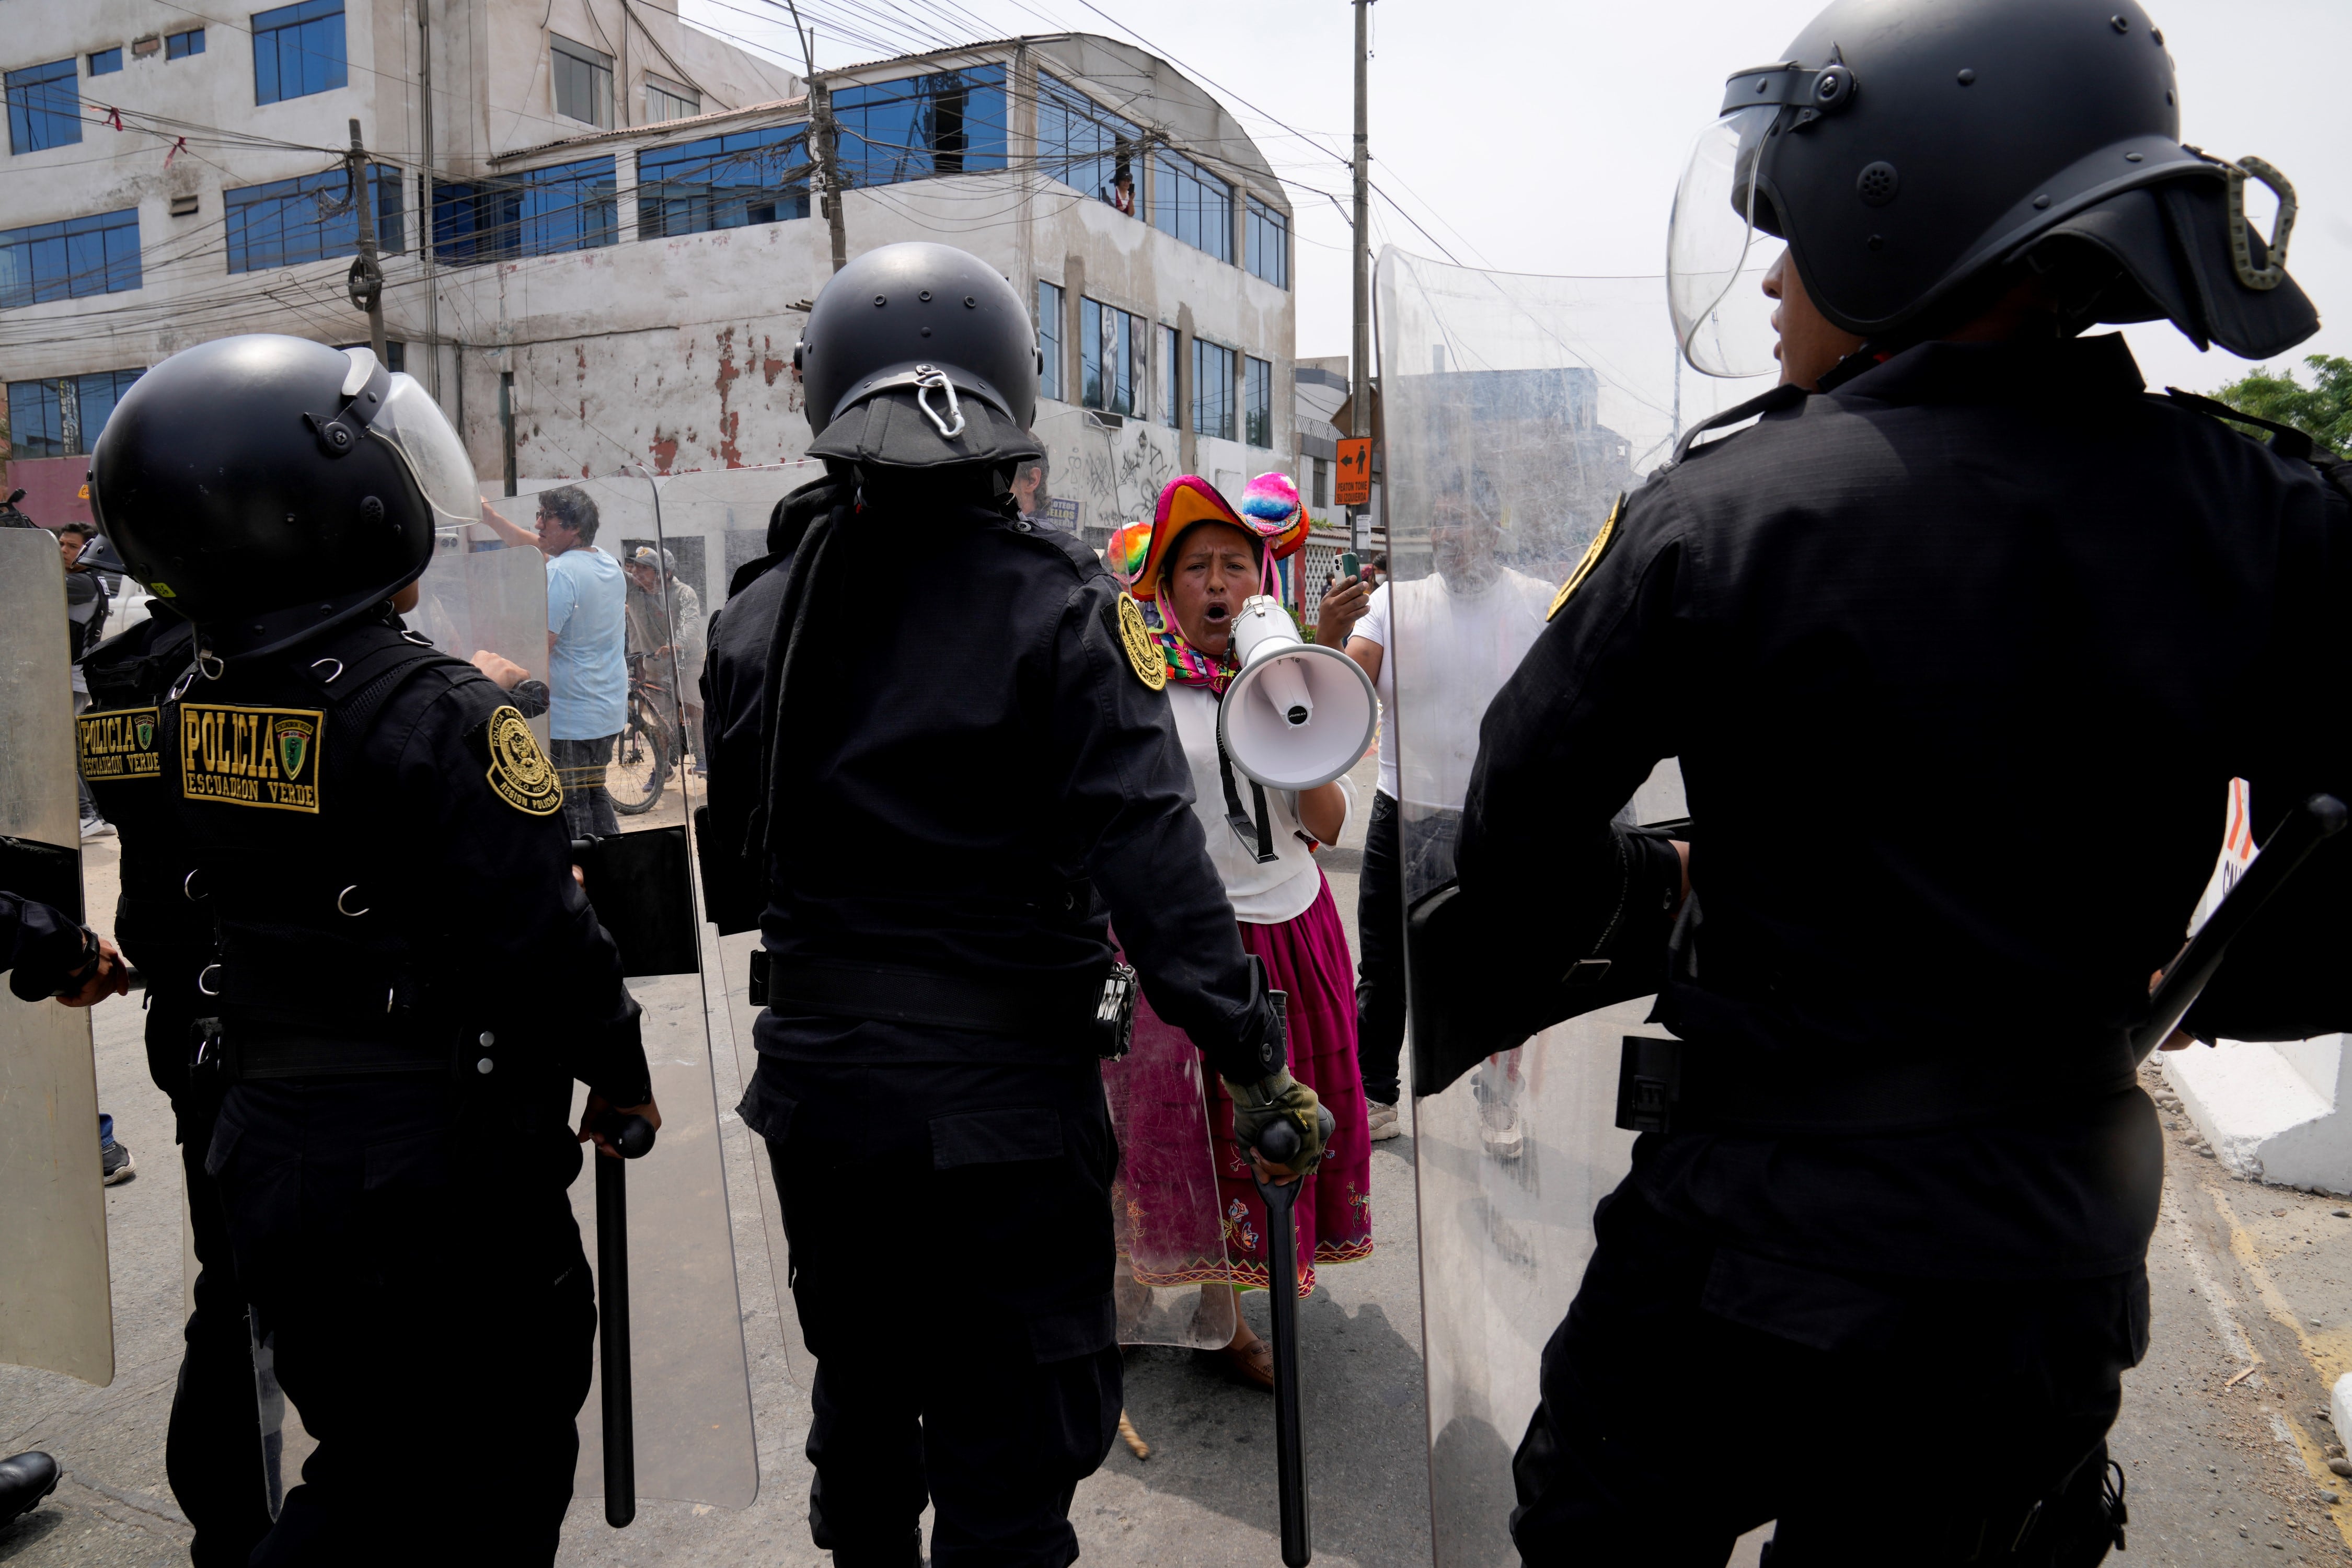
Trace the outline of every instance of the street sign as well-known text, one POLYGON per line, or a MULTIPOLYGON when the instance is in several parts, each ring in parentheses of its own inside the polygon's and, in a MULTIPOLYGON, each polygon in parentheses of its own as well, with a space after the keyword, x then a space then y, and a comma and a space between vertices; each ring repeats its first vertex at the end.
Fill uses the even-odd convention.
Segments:
POLYGON ((1370 469, 1371 440, 1368 437, 1349 437, 1337 441, 1337 503, 1343 506, 1368 506, 1370 502, 1370 469))

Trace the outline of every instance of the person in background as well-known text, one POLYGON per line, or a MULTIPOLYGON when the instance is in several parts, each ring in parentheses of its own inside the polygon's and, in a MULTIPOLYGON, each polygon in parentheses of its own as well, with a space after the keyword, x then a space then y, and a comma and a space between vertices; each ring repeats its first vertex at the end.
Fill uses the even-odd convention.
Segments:
POLYGON ((593 500, 576 487, 564 486, 537 495, 536 536, 527 534, 484 504, 483 520, 511 543, 532 543, 547 555, 551 758, 563 792, 562 810, 566 826, 574 839, 618 833, 618 824, 604 783, 615 742, 627 719, 625 578, 618 562, 593 544, 601 521, 593 500))
POLYGON ((1011 486, 1020 520, 1034 522, 1043 521, 1053 500, 1048 489, 1050 475, 1050 459, 1042 455, 1017 467, 1011 486))
MULTIPOLYGON (((1394 667, 1387 656, 1402 636, 1410 660, 1442 661, 1449 671, 1492 670, 1490 687, 1514 668, 1542 629, 1553 586, 1499 563, 1500 506, 1488 475, 1457 470, 1441 479, 1430 522, 1433 573, 1411 582, 1386 582, 1369 594, 1345 586, 1322 600, 1317 641, 1344 647, 1373 680, 1382 705, 1378 787, 1368 827, 1359 893, 1358 1043, 1374 1141, 1399 1136, 1400 1062, 1407 1017, 1402 931, 1409 880, 1400 830, 1400 802, 1413 805, 1423 848, 1455 832, 1477 743, 1481 709, 1458 703, 1430 703, 1401 718, 1415 735, 1413 788, 1401 785, 1397 736, 1400 720, 1394 667)), ((1481 1079, 1482 1132, 1491 1152, 1515 1155, 1520 1144, 1511 1101, 1517 1063, 1505 1063, 1486 1074, 1496 1080, 1492 1095, 1481 1079)), ((1421 690, 1461 690, 1469 683, 1435 676, 1421 690)), ((1385 575, 1385 555, 1373 557, 1373 570, 1385 575)))
POLYGON ((628 599, 628 653, 646 656, 646 678, 667 692, 677 679, 684 735, 690 736, 699 772, 708 772, 701 764, 699 680, 708 641, 698 594, 676 575, 674 556, 668 550, 639 545, 625 563, 631 585, 628 599))
MULTIPOLYGON (((1261 861, 1255 841, 1245 846, 1226 816, 1227 795, 1251 804, 1254 787, 1246 777, 1227 774, 1217 734, 1218 707, 1234 673, 1231 628, 1244 600, 1265 590, 1272 564, 1304 544, 1307 521, 1291 480, 1271 473, 1250 482, 1238 512, 1203 479, 1183 475, 1163 489, 1153 521, 1129 525, 1112 538, 1108 562, 1145 608, 1142 617, 1166 659, 1169 704, 1191 773, 1194 807, 1246 950, 1265 963, 1268 986, 1286 993, 1292 1074, 1313 1089, 1336 1120, 1326 1154, 1297 1204, 1300 1296, 1312 1290, 1317 1266, 1362 1259, 1371 1254, 1370 1142, 1355 1043, 1356 1019, 1347 938, 1314 850, 1339 840, 1353 802, 1344 778, 1307 791, 1265 793, 1274 857, 1261 861)), ((1219 1087, 1207 1086, 1225 1246, 1223 1257, 1188 1261, 1181 1278, 1205 1280, 1203 1291, 1270 1287, 1264 1202, 1233 1139, 1231 1100, 1219 1087)), ((1218 1356, 1236 1380, 1272 1389, 1272 1351, 1237 1312, 1235 1337, 1218 1356)), ((1139 1040, 1174 1029, 1139 998, 1135 1026, 1139 1040)), ((1163 1205, 1146 1202, 1144 1226, 1163 1205)))
MULTIPOLYGON (((58 540, 65 568, 74 712, 78 715, 89 708, 90 700, 82 660, 102 636, 110 602, 103 577, 82 562, 82 554, 97 531, 91 525, 70 521, 58 529, 58 540)), ((79 784, 79 836, 84 841, 114 834, 115 828, 104 818, 86 781, 79 784)))

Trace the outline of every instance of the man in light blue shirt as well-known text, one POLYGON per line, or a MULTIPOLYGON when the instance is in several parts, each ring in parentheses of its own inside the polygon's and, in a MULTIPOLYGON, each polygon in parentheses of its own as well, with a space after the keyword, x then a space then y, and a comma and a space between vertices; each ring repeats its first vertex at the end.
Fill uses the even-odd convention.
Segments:
POLYGON ((551 759, 564 793, 562 809, 567 828, 574 838, 618 833, 618 824, 604 784, 617 736, 625 725, 628 679, 625 649, 625 579, 618 561, 593 546, 600 519, 593 500, 576 487, 565 486, 538 495, 537 538, 547 556, 551 759))

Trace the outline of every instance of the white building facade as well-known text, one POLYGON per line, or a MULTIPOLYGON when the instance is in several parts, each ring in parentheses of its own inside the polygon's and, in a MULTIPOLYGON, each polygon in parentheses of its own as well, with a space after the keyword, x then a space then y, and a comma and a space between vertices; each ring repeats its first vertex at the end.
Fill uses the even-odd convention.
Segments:
MULTIPOLYGON (((0 377, 8 387, 10 473, 37 521, 76 514, 84 453, 136 374, 182 347, 234 332, 275 330, 341 344, 366 341, 368 323, 345 293, 359 224, 341 157, 356 119, 373 173, 366 196, 383 253, 385 330, 396 363, 426 383, 464 433, 488 489, 642 468, 656 473, 772 464, 799 458, 809 437, 789 362, 810 301, 830 275, 830 238, 810 161, 808 94, 795 75, 682 22, 664 0, 310 0, 185 28, 190 15, 135 0, 24 10, 1 49, 12 136, 0 183, 0 377)), ((849 254, 908 238, 954 243, 991 262, 1034 304, 1048 361, 1037 424, 1067 517, 1092 534, 1149 511, 1167 478, 1194 470, 1235 491, 1255 471, 1296 466, 1289 205, 1262 154, 1212 96, 1155 57, 1100 37, 1013 39, 826 73, 837 121, 849 254)))

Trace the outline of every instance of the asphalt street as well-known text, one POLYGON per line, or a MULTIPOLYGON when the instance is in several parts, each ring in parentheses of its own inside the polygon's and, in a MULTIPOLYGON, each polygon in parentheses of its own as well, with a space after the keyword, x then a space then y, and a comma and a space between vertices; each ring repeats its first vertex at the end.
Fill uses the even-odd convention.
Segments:
MULTIPOLYGON (((2352 1506, 2328 1500, 2352 1488, 2325 1468, 2326 1389, 2352 1363, 2352 1205, 2235 1179, 2191 1150, 2184 1123, 2170 1131, 2163 1216, 2151 1255, 2153 1349, 2130 1378, 2112 1447, 2130 1474, 2129 1554, 2119 1561, 2185 1565, 2352 1563, 2352 1506)), ((134 1000, 110 1002, 95 1016, 100 1099, 138 1159, 138 1176, 107 1196, 118 1373, 103 1390, 54 1373, 0 1367, 0 1454, 37 1447, 57 1456, 67 1474, 55 1497, 0 1532, 0 1563, 90 1568, 185 1563, 188 1531, 163 1476, 163 1436, 177 1363, 183 1297, 180 1175, 166 1103, 147 1080, 134 1000)), ((1376 1145, 1373 1165, 1374 1258, 1325 1269, 1301 1316, 1318 1563, 1420 1568, 1431 1562, 1412 1137, 1376 1145)), ((807 1357, 778 1283, 783 1250, 761 1150, 730 1113, 751 1054, 741 961, 748 937, 710 950, 714 1138, 730 1223, 758 1495, 745 1507, 647 1500, 629 1530, 611 1531, 595 1499, 576 1499, 564 1531, 563 1563, 824 1564, 806 1527, 807 1357)), ((1077 1495, 1073 1518, 1089 1563, 1249 1568, 1277 1563, 1271 1402, 1177 1350, 1142 1348, 1128 1353, 1128 1412, 1151 1453, 1140 1459, 1121 1444, 1077 1495)), ((499 1485, 496 1389, 449 1389, 449 1444, 436 1485, 499 1485)), ((1889 1415, 1885 1439, 1916 1452, 1919 1508, 1936 1508, 1937 1375, 1932 1347, 1924 1347, 1915 1403, 1889 1415)), ((1710 1438, 1706 1411, 1691 1411, 1689 1484, 1696 1491, 1742 1459, 1710 1438)), ((1325 866, 1352 938, 1361 816, 1325 866)), ((115 847, 101 839, 87 858, 93 910, 111 910, 115 847)), ((951 1321, 954 1282, 925 1280, 917 1246, 895 1288, 933 1293, 951 1321)), ((640 1304, 660 1286, 640 1262, 635 1282, 640 1304)), ((675 794, 644 823, 677 820, 675 794)), ((1370 768, 1360 769, 1359 806, 1370 805, 1370 768)), ((1262 1294, 1244 1306, 1265 1332, 1262 1294)))

